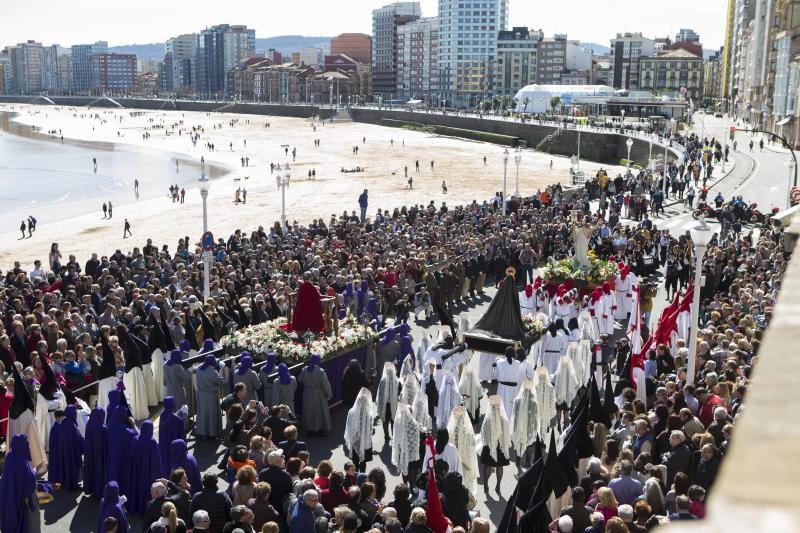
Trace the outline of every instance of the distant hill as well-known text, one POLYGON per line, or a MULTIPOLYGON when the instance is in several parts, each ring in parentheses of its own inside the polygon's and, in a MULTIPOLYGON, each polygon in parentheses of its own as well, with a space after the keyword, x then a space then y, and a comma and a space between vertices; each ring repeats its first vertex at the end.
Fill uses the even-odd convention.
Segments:
MULTIPOLYGON (((300 36, 302 35, 287 35, 256 39, 256 49, 257 53, 263 53, 272 48, 286 54, 299 51, 306 47, 319 47, 329 51, 331 37, 300 36)), ((109 47, 109 51, 113 53, 128 53, 137 55, 137 59, 163 59, 165 48, 164 43, 151 43, 149 44, 134 44, 109 47)))
POLYGON ((162 60, 165 52, 165 47, 164 43, 153 43, 149 44, 135 44, 109 47, 109 52, 116 53, 122 53, 135 54, 139 60, 148 59, 153 59, 162 60))
POLYGON ((604 55, 610 53, 610 47, 595 43, 581 43, 581 46, 587 49, 591 49, 596 55, 604 55))
POLYGON ((256 51, 261 54, 271 48, 287 54, 299 51, 304 48, 309 47, 318 47, 329 51, 331 37, 320 37, 293 35, 288 35, 284 36, 279 36, 264 38, 256 38, 256 51))

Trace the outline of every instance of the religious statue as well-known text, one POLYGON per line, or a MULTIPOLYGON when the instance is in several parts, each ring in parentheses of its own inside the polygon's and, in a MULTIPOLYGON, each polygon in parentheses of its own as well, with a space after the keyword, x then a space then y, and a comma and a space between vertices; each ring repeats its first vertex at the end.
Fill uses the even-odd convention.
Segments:
POLYGON ((576 222, 572 229, 573 244, 575 252, 574 256, 574 260, 580 268, 587 269, 591 267, 590 259, 588 254, 589 250, 589 243, 592 233, 599 228, 600 223, 592 225, 590 218, 587 215, 581 223, 578 218, 578 212, 574 212, 573 216, 576 222))
POLYGON ((303 274, 303 281, 299 288, 296 303, 292 315, 292 321, 289 329, 296 332, 302 333, 306 331, 310 331, 316 335, 324 331, 324 319, 320 293, 312 282, 312 278, 311 273, 307 272, 303 274))

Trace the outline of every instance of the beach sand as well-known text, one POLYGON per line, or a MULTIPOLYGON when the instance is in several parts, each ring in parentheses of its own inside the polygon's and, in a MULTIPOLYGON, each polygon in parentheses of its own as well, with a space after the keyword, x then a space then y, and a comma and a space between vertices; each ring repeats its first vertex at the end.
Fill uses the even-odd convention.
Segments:
MULTIPOLYGON (((379 208, 390 209, 404 205, 444 201, 450 206, 491 199, 503 185, 503 148, 495 145, 353 122, 326 123, 305 119, 197 112, 113 110, 0 104, 0 111, 16 112, 15 120, 43 132, 60 129, 65 138, 130 145, 164 151, 164 165, 174 165, 174 153, 198 162, 200 158, 231 169, 229 174, 213 180, 208 199, 209 228, 216 236, 225 238, 237 228, 249 233, 262 225, 267 228, 280 218, 281 196, 269 163, 291 164, 291 183, 286 192, 287 220, 308 223, 320 217, 327 223, 332 215, 358 210, 358 196, 365 188, 369 190, 369 216, 379 208), (247 204, 234 204, 235 190, 240 187, 247 189, 247 204), (194 126, 204 128, 199 141, 193 147, 188 132, 194 126), (364 167, 365 172, 344 174, 340 168, 364 167), (413 179, 413 189, 407 190, 404 165, 413 179), (249 167, 241 168, 241 157, 249 157, 249 167), (316 169, 316 180, 308 179, 308 170, 316 169), (215 144, 215 152, 206 149, 207 142, 215 144), (442 180, 447 182, 448 194, 442 192, 442 180), (314 147, 314 139, 320 139, 320 148, 314 147), (297 149, 296 161, 292 161, 293 148, 297 149), (359 147, 358 155, 352 154, 355 145, 359 147), (421 171, 414 171, 418 159, 421 171)), ((65 261, 73 253, 82 264, 93 252, 106 255, 144 245, 148 237, 175 250, 178 238, 188 235, 196 243, 202 232, 201 198, 197 187, 187 188, 185 204, 173 204, 166 195, 137 201, 131 188, 129 203, 115 203, 113 220, 103 220, 99 204, 92 213, 51 224, 40 224, 32 238, 20 240, 18 230, 0 234, 0 268, 7 269, 18 259, 27 270, 37 258, 46 262, 51 242, 58 242, 65 261), (124 218, 130 221, 133 237, 122 240, 124 218)), ((569 159, 525 149, 519 169, 521 195, 530 195, 549 184, 568 181, 569 159)), ((514 193, 516 168, 512 152, 508 165, 507 192, 514 193)), ((148 187, 148 177, 131 168, 131 175, 138 178, 141 192, 148 187)), ((592 176, 602 165, 582 161, 581 169, 592 176)), ((605 166, 611 176, 625 169, 605 166)))

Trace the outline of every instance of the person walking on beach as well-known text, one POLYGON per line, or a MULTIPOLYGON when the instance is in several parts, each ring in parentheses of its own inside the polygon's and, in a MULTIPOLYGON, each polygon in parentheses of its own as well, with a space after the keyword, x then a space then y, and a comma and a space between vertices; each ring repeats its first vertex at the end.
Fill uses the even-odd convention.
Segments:
POLYGON ((448 191, 446 182, 444 179, 442 182, 442 188, 443 194, 447 194, 448 191))
POLYGON ((358 201, 360 208, 361 213, 360 220, 362 224, 365 222, 366 215, 368 204, 368 190, 364 189, 363 193, 359 196, 358 201))
POLYGON ((113 208, 112 203, 110 200, 108 203, 108 218, 111 219, 113 215, 113 208))
POLYGON ((135 179, 134 182, 134 191, 137 195, 139 191, 139 184, 138 179, 135 179))
POLYGON ((21 234, 21 239, 25 239, 26 237, 25 233, 26 229, 26 224, 24 220, 21 223, 20 229, 22 236, 21 234))
POLYGON ((409 189, 413 189, 413 176, 409 176, 408 181, 408 187, 409 189))
POLYGON ((420 161, 416 160, 415 165, 416 171, 419 172, 420 168, 419 162, 420 161))
POLYGON ((242 188, 242 202, 246 204, 247 195, 247 191, 246 188, 242 188))
POLYGON ((29 227, 33 226, 32 227, 32 231, 34 231, 36 230, 37 220, 34 216, 30 215, 29 214, 28 221, 29 227))
POLYGON ((108 207, 106 203, 104 202, 102 207, 103 211, 104 214, 103 219, 106 219, 107 217, 108 207))
POLYGON ((127 238, 127 236, 132 236, 132 233, 130 229, 131 227, 129 222, 127 218, 126 218, 124 222, 124 229, 123 238, 127 238))
POLYGON ((27 223, 28 237, 31 238, 34 226, 34 225, 29 217, 27 223))
POLYGON ((186 193, 185 188, 182 188, 180 194, 180 202, 181 204, 185 203, 185 195, 186 193))
POLYGON ((94 158, 92 159, 93 165, 93 170, 96 174, 97 170, 97 162, 96 158, 94 158))

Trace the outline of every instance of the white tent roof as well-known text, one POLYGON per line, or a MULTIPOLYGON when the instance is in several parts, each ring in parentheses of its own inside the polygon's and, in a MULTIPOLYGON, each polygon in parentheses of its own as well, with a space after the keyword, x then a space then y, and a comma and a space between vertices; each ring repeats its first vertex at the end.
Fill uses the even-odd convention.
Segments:
POLYGON ((615 91, 612 87, 601 85, 547 85, 531 84, 520 89, 517 94, 518 97, 521 93, 548 93, 552 95, 570 94, 575 95, 586 95, 613 96, 615 91))

